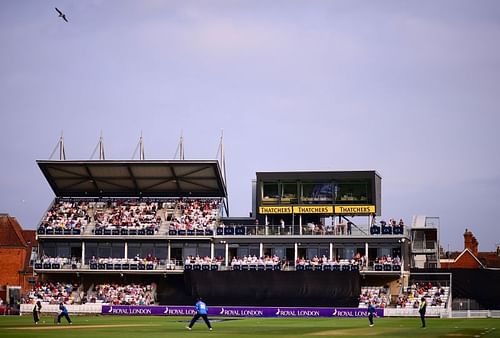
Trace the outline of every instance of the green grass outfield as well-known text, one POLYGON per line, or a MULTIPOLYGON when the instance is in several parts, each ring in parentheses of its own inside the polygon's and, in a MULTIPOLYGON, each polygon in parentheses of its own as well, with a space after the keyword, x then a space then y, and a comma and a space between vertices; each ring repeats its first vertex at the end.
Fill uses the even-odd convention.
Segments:
POLYGON ((31 316, 0 316, 0 338, 17 337, 21 338, 38 337, 50 337, 63 338, 68 337, 115 338, 196 337, 230 337, 234 338, 243 337, 361 337, 365 336, 384 337, 420 337, 424 338, 445 337, 483 337, 487 338, 500 337, 500 319, 447 319, 427 318, 427 329, 420 328, 420 318, 375 318, 375 327, 369 327, 367 318, 346 319, 332 318, 251 318, 217 321, 218 318, 212 318, 214 330, 209 332, 203 321, 197 322, 192 331, 188 331, 185 327, 190 318, 184 317, 168 317, 78 316, 72 316, 73 321, 72 325, 67 324, 64 319, 61 325, 55 325, 53 317, 43 316, 40 324, 35 326, 32 321, 31 316))

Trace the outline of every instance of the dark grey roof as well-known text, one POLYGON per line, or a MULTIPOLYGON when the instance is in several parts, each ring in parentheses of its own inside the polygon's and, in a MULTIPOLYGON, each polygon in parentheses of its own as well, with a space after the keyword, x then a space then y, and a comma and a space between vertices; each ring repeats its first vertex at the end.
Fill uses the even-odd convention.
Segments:
POLYGON ((158 160, 154 161, 140 160, 121 161, 113 160, 64 161, 51 161, 39 160, 37 163, 57 197, 179 197, 227 197, 226 186, 217 160, 158 160))

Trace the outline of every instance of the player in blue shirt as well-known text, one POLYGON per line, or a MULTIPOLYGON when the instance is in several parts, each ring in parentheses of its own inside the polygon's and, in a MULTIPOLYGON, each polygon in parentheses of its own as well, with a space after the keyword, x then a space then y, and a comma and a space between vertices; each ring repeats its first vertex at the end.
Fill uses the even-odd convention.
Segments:
POLYGON ((57 324, 60 324, 61 322, 61 318, 64 317, 65 317, 69 324, 72 324, 72 322, 69 316, 68 311, 65 305, 61 302, 59 305, 59 310, 61 311, 57 318, 57 324))
POLYGON ((208 309, 207 305, 203 302, 201 298, 198 298, 196 303, 195 306, 196 313, 193 317, 190 323, 187 327, 188 330, 191 330, 193 326, 200 317, 204 320, 210 331, 211 329, 212 331, 212 327, 207 317, 208 309))
POLYGON ((367 312, 368 312, 369 325, 370 327, 374 326, 373 319, 373 318, 376 311, 375 304, 375 302, 373 301, 369 303, 367 312))

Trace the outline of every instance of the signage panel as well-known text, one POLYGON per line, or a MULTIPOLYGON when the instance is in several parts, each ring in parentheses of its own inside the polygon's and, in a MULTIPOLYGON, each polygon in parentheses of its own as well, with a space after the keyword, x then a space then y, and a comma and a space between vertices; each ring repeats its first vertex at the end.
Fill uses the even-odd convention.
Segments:
POLYGON ((335 214, 370 214, 375 213, 375 206, 373 205, 345 205, 339 206, 341 205, 336 205, 335 208, 335 214))
MULTIPOLYGON (((217 306, 209 306, 208 315, 213 316, 246 317, 346 317, 350 318, 363 317, 367 317, 367 309, 357 308, 322 308, 300 307, 271 307, 217 306)), ((195 312, 194 306, 137 306, 115 305, 102 305, 102 315, 149 315, 172 316, 193 316, 195 312)), ((375 310, 378 317, 384 317, 384 311, 381 307, 375 310)))

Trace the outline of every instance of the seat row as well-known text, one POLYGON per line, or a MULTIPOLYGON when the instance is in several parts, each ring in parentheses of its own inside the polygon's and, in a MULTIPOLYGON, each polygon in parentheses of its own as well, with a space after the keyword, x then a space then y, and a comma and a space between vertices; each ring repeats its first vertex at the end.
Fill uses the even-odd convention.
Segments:
POLYGON ((81 229, 77 228, 47 228, 41 227, 37 229, 37 234, 42 235, 80 235, 81 233, 81 229))
POLYGON ((318 265, 310 264, 307 264, 303 265, 296 265, 295 269, 297 270, 295 271, 359 271, 360 268, 358 264, 341 264, 343 265, 335 264, 316 264, 318 265))
POLYGON ((207 271, 211 270, 214 271, 219 270, 219 264, 211 263, 213 264, 185 264, 184 266, 184 270, 187 271, 207 271))
POLYGON ((386 264, 375 263, 374 266, 374 270, 377 271, 401 271, 401 266, 400 264, 396 264, 384 263, 386 264))
POLYGON ((62 264, 60 263, 50 263, 46 262, 44 263, 36 262, 34 265, 35 269, 60 269, 62 268, 62 264))
POLYGON ((152 263, 145 264, 141 263, 125 263, 121 264, 117 263, 90 263, 89 266, 91 270, 155 270, 156 265, 152 263))
POLYGON ((385 226, 381 227, 376 225, 370 227, 370 234, 374 235, 376 234, 380 234, 387 235, 385 234, 392 235, 390 234, 399 235, 403 235, 404 231, 402 226, 393 226, 395 227, 389 226, 385 226))
POLYGON ((142 229, 125 229, 127 228, 115 229, 97 228, 93 231, 95 235, 154 235, 156 231, 152 228, 142 229))

